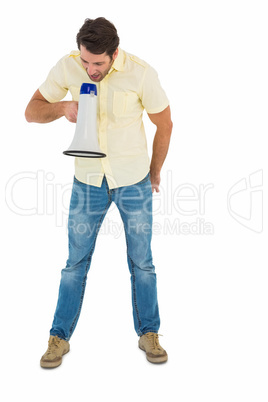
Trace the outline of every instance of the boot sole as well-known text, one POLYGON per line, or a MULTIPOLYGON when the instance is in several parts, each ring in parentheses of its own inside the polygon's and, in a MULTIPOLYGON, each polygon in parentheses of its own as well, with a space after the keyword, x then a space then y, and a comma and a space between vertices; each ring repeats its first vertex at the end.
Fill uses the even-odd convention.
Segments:
POLYGON ((150 363, 159 364, 167 362, 168 358, 167 354, 166 356, 151 358, 151 357, 147 355, 145 348, 144 350, 140 345, 139 347, 140 349, 146 353, 146 357, 147 359, 150 363))
MULTIPOLYGON (((59 361, 55 362, 42 361, 41 359, 40 364, 40 366, 43 368, 54 368, 59 367, 62 363, 62 357, 59 361)), ((66 352, 64 352, 62 356, 63 356, 69 352, 70 351, 70 347, 66 352)))

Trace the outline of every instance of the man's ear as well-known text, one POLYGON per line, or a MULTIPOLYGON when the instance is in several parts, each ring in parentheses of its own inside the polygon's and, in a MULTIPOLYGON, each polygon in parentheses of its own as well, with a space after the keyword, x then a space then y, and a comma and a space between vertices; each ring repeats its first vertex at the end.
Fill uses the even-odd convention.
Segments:
POLYGON ((119 51, 119 49, 117 48, 113 55, 113 61, 117 58, 119 51))

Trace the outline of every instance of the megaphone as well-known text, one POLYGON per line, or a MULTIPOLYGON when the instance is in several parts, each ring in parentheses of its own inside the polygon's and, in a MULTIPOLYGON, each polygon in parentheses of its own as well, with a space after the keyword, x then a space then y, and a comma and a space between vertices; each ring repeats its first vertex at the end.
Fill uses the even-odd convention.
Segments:
POLYGON ((76 128, 73 140, 68 150, 64 151, 63 154, 77 157, 100 158, 107 156, 101 150, 98 143, 97 122, 97 88, 95 84, 83 83, 80 90, 77 119, 76 128))

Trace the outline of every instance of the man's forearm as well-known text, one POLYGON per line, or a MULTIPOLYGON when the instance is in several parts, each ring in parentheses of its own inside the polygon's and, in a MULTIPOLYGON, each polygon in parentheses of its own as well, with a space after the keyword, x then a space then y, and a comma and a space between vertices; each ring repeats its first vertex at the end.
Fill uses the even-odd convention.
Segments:
POLYGON ((158 129, 155 135, 155 137, 153 143, 153 152, 150 167, 151 174, 152 173, 156 174, 160 173, 162 167, 167 155, 170 141, 170 131, 168 130, 164 133, 158 129))
POLYGON ((33 99, 29 103, 26 109, 25 114, 26 119, 28 122, 45 123, 51 122, 65 115, 64 108, 66 102, 62 101, 61 102, 51 103, 42 100, 33 99))
POLYGON ((166 129, 164 133, 163 130, 158 129, 155 135, 153 146, 153 152, 150 167, 150 175, 152 187, 152 191, 158 192, 160 183, 160 172, 168 152, 169 144, 170 143, 171 129, 166 129))
POLYGON ((48 102, 43 96, 38 89, 34 94, 27 107, 25 113, 26 120, 29 122, 44 123, 51 122, 58 119, 64 115, 67 119, 67 120, 74 123, 77 121, 78 105, 78 101, 61 101, 53 103, 48 102))
POLYGON ((153 152, 150 167, 150 172, 152 187, 152 191, 159 192, 160 178, 160 172, 166 157, 168 151, 173 124, 172 124, 170 108, 169 106, 161 112, 156 114, 148 114, 151 121, 156 125, 157 129, 153 143, 153 152))

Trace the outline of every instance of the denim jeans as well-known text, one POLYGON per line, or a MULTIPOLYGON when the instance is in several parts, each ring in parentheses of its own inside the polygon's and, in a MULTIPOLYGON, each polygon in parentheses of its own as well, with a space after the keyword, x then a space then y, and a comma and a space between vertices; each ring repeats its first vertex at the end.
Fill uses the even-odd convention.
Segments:
POLYGON ((151 246, 152 228, 152 194, 149 173, 142 181, 136 184, 109 190, 105 176, 101 188, 81 183, 75 177, 74 180, 70 204, 68 227, 69 241, 69 256, 66 266, 61 272, 61 280, 57 305, 50 334, 66 340, 70 339, 77 324, 81 310, 86 285, 87 277, 98 233, 105 216, 112 202, 114 202, 119 210, 124 226, 127 248, 127 258, 131 279, 133 317, 135 330, 139 336, 148 332, 158 332, 160 323, 157 295, 157 287, 155 269, 152 260, 151 246))

